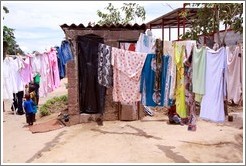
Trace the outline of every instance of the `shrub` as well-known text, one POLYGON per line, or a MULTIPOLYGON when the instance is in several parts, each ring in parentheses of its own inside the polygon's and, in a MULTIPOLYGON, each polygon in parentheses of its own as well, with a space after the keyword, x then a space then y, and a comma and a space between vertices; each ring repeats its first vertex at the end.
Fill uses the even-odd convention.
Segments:
POLYGON ((67 104, 68 99, 67 95, 62 95, 64 96, 56 97, 55 97, 46 101, 46 103, 41 106, 39 112, 41 117, 50 115, 52 113, 61 111, 61 110, 66 108, 68 103, 67 104))

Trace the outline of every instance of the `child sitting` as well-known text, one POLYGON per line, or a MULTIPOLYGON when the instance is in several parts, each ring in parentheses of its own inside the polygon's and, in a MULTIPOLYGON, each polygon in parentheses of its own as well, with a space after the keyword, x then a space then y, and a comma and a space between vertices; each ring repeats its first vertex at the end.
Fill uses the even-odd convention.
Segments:
POLYGON ((25 111, 26 117, 26 121, 29 125, 33 125, 34 120, 34 116, 35 114, 33 108, 35 106, 34 102, 30 99, 30 94, 26 93, 28 94, 25 94, 25 99, 26 99, 23 104, 24 109, 25 111))

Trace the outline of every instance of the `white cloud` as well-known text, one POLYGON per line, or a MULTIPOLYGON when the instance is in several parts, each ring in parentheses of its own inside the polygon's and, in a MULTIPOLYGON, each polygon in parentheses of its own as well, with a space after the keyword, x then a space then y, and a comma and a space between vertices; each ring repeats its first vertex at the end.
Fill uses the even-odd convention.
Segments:
POLYGON ((21 49, 27 53, 31 53, 35 50, 36 51, 43 52, 47 49, 50 49, 51 47, 58 46, 60 45, 62 40, 63 40, 63 38, 57 37, 58 38, 54 38, 45 40, 33 40, 35 41, 31 40, 22 40, 19 42, 18 42, 20 46, 21 49))

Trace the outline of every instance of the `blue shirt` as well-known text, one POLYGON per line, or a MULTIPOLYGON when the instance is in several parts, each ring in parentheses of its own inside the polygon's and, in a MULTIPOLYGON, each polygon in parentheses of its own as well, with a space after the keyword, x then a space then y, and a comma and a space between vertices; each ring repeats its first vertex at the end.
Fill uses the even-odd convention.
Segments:
POLYGON ((24 109, 26 113, 34 113, 34 109, 32 108, 35 106, 35 102, 34 104, 33 100, 29 99, 31 100, 28 100, 24 101, 24 102, 23 106, 24 104, 24 109))

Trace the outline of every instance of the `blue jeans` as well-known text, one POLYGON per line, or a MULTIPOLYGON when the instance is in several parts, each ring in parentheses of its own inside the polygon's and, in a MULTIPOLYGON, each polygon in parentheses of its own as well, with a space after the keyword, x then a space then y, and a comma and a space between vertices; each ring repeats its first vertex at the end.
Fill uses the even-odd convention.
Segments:
POLYGON ((69 41, 65 40, 63 41, 62 41, 59 53, 61 55, 59 55, 61 59, 62 64, 65 64, 69 61, 73 59, 72 53, 69 41))

